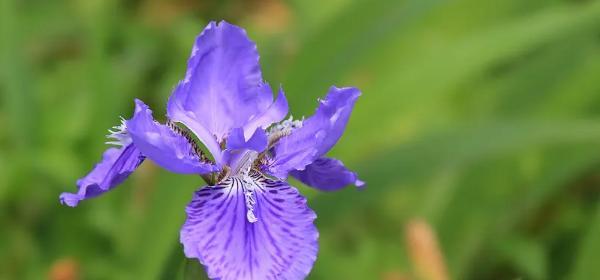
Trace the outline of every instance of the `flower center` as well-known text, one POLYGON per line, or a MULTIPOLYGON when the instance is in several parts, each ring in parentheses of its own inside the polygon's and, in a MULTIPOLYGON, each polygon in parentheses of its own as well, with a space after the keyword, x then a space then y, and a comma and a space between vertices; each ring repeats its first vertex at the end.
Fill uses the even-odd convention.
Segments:
POLYGON ((248 150, 244 152, 244 153, 239 159, 236 164, 234 164, 235 168, 233 169, 233 173, 234 175, 241 174, 245 175, 249 174, 249 173, 255 162, 255 161, 258 157, 258 153, 252 150, 248 150))
MULTIPOLYGON (((268 145, 265 151, 259 153, 252 150, 245 150, 238 154, 232 157, 232 161, 228 165, 224 165, 222 170, 219 172, 201 175, 208 185, 214 185, 229 177, 233 177, 248 176, 253 169, 259 170, 257 167, 268 161, 269 155, 269 150, 282 138, 288 135, 295 129, 302 127, 304 118, 295 121, 291 115, 289 118, 278 124, 273 125, 268 131, 268 145)), ((166 124, 173 132, 185 137, 187 141, 191 146, 190 153, 198 157, 201 162, 214 164, 214 161, 207 157, 195 140, 186 129, 182 128, 172 121, 167 119, 166 124)), ((109 143, 120 145, 130 143, 131 139, 127 133, 124 120, 122 124, 114 127, 114 130, 110 130, 109 138, 117 140, 109 143)), ((221 143, 222 149, 225 149, 225 141, 221 143)))

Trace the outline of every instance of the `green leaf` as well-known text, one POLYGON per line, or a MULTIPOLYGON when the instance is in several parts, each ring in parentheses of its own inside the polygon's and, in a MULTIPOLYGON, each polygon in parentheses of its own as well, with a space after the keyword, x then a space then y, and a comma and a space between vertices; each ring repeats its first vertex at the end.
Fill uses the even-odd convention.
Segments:
POLYGON ((598 252, 600 252, 600 207, 596 207, 596 213, 594 218, 589 221, 589 229, 585 234, 585 238, 579 246, 579 252, 576 258, 573 270, 569 278, 573 280, 578 280, 593 279, 600 275, 600 268, 598 264, 598 252))

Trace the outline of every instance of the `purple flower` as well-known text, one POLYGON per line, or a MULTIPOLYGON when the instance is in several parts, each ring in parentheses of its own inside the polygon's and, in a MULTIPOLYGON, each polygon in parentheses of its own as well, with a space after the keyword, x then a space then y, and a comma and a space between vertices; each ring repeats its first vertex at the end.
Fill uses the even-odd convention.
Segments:
POLYGON ((313 223, 316 216, 298 190, 287 183, 286 179, 290 175, 315 188, 326 191, 336 190, 350 184, 364 186, 355 173, 347 170, 339 160, 324 157, 342 135, 354 104, 360 93, 358 89, 331 87, 326 97, 320 103, 314 115, 304 120, 284 119, 288 112, 288 103, 281 88, 274 100, 271 87, 262 80, 256 46, 248 39, 244 30, 226 22, 217 23, 211 22, 197 38, 192 50, 185 78, 177 86, 168 101, 166 125, 155 121, 149 108, 140 100, 135 101, 135 112, 132 118, 124 121, 109 136, 116 147, 110 148, 104 153, 103 160, 86 176, 78 181, 78 193, 64 193, 59 197, 62 203, 74 207, 82 200, 100 195, 121 183, 146 157, 167 170, 177 173, 200 175, 209 184, 197 190, 186 209, 187 219, 181 230, 180 239, 187 257, 196 258, 205 266, 210 278, 221 279, 302 279, 310 272, 318 251, 318 233, 313 223), (195 136, 209 151, 210 157, 204 154, 191 135, 195 136))

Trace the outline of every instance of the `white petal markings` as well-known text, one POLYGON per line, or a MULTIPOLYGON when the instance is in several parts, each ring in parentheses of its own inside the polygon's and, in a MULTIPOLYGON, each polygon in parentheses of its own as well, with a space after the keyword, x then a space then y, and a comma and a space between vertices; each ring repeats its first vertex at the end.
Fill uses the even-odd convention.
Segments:
POLYGON ((197 258, 206 266, 209 277, 223 279, 303 279, 309 273, 316 258, 318 247, 318 233, 313 223, 317 215, 306 205, 306 200, 297 190, 286 183, 269 179, 251 172, 245 179, 238 176, 228 178, 216 186, 205 187, 196 192, 194 198, 187 208, 188 218, 181 231, 181 240, 187 257, 197 258), (252 199, 248 200, 248 193, 251 193, 252 199), (248 205, 252 205, 253 209, 249 209, 248 205), (251 183, 245 182, 250 179, 251 183))

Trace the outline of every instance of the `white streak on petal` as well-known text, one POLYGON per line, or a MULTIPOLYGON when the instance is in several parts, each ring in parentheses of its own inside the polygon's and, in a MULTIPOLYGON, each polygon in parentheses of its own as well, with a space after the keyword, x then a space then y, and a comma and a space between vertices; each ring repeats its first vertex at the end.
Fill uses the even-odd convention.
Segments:
POLYGON ((253 172, 248 177, 253 180, 250 187, 240 176, 229 177, 220 184, 215 186, 205 187, 196 192, 194 198, 187 208, 187 219, 181 231, 181 239, 186 257, 197 258, 206 268, 209 278, 225 280, 234 279, 304 279, 309 273, 316 258, 318 247, 318 233, 313 223, 316 216, 306 203, 306 199, 294 188, 285 183, 268 179, 253 172), (247 204, 253 205, 253 214, 257 221, 248 218, 247 204), (252 193, 252 203, 247 202, 247 189, 252 193))

